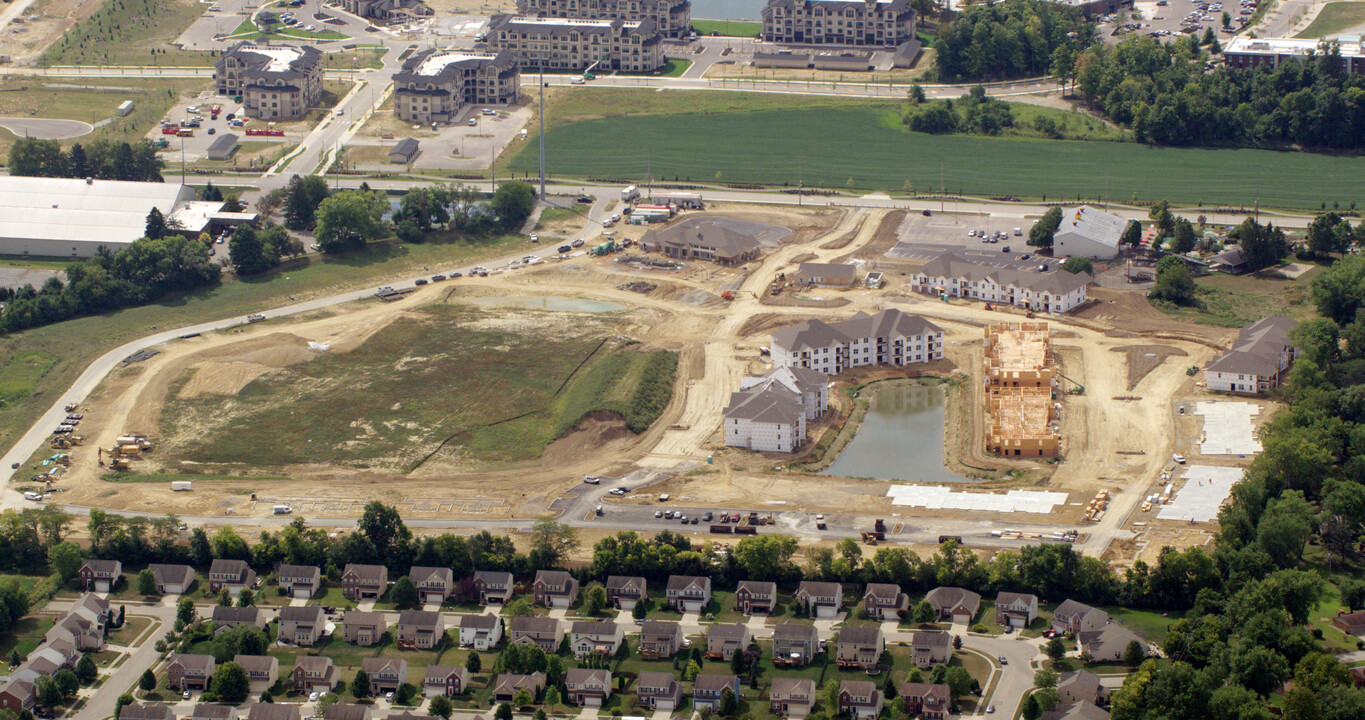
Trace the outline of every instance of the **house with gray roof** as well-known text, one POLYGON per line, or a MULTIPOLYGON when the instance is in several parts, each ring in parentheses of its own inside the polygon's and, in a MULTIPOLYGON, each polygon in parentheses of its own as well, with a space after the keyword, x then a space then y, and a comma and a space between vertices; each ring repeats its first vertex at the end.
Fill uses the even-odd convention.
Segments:
POLYGON ((319 567, 312 565, 280 565, 276 570, 275 575, 278 586, 286 591, 286 595, 292 598, 309 599, 321 589, 321 573, 319 567))
POLYGON ((387 567, 380 565, 356 564, 352 563, 346 565, 341 576, 343 595, 348 599, 360 601, 371 599, 376 600, 383 596, 387 590, 388 584, 388 572, 387 567))
POLYGON ((810 678, 775 677, 772 681, 770 692, 770 711, 776 715, 794 718, 803 718, 809 715, 815 701, 815 681, 810 678))
POLYGON ((750 631, 746 625, 737 622, 732 624, 719 623, 706 626, 707 639, 706 644, 706 657, 712 659, 730 660, 734 652, 741 651, 750 644, 750 631))
POLYGON ((215 632, 241 625, 249 625, 262 630, 267 623, 261 609, 253 606, 242 608, 215 605, 211 611, 210 620, 215 624, 215 632))
POLYGON ((1062 271, 1058 261, 1034 258, 1027 261, 1017 259, 1013 256, 989 257, 976 255, 968 256, 957 249, 940 253, 909 276, 912 291, 936 296, 959 297, 1010 305, 1037 312, 1056 314, 1069 312, 1087 301, 1086 289, 1093 280, 1089 274, 1062 271))
POLYGON ((1298 322, 1288 317, 1272 316, 1244 326, 1230 349, 1204 367, 1204 382, 1209 390, 1247 394, 1262 394, 1279 386, 1281 376, 1296 356, 1297 352, 1289 337, 1298 322))
POLYGON ((809 664, 820 650, 818 633, 814 625, 787 621, 775 627, 772 638, 772 659, 776 666, 804 666, 809 664))
POLYGON ((492 52, 508 51, 522 70, 537 68, 582 71, 593 65, 600 71, 617 71, 647 73, 661 68, 666 62, 663 51, 663 38, 654 18, 645 18, 635 21, 617 20, 587 20, 499 14, 493 14, 488 23, 485 43, 492 52))
POLYGON ((933 665, 948 663, 952 656, 952 646, 950 634, 945 632, 913 632, 911 640, 912 660, 918 668, 927 668, 933 665))
POLYGON ((995 610, 997 623, 1003 626, 1018 628, 1025 628, 1038 617, 1038 600, 1037 595, 1005 592, 998 593, 995 603, 995 610))
POLYGON ((730 394, 730 400, 724 411, 725 442, 727 446, 738 447, 761 452, 794 452, 807 440, 805 406, 799 397, 774 380, 730 394))
POLYGON ((746 615, 771 613, 777 601, 777 588, 775 583, 770 581, 742 580, 738 584, 735 594, 736 610, 746 615))
POLYGON ((225 161, 231 159, 239 147, 240 136, 233 133, 220 133, 212 142, 206 152, 208 159, 214 161, 225 161))
POLYGON ((493 684, 492 697, 499 702, 511 702, 519 690, 526 689, 534 696, 538 695, 546 686, 546 677, 544 673, 536 672, 531 674, 513 674, 505 673, 497 675, 493 684))
POLYGON ((826 375, 806 367, 796 366, 777 366, 762 375, 747 377, 741 380, 740 391, 772 383, 794 394, 802 403, 807 421, 811 421, 824 416, 828 408, 828 393, 829 379, 826 375))
POLYGON ((171 706, 165 703, 157 702, 148 703, 134 702, 123 707, 119 714, 119 720, 176 720, 175 714, 171 706))
POLYGON ((897 45, 915 36, 918 16, 908 0, 769 0, 761 12, 763 26, 762 37, 765 42, 787 45, 820 45, 885 47, 897 45))
POLYGON ((247 655, 237 654, 232 660, 237 663, 247 672, 252 692, 258 693, 270 688, 279 680, 279 661, 276 657, 263 655, 247 655))
POLYGON ((1055 708, 1042 714, 1042 720, 1109 720, 1111 716, 1109 712, 1089 702, 1083 701, 1066 705, 1060 704, 1055 708))
POLYGON ((1085 670, 1061 673, 1056 686, 1058 702, 1061 706, 1084 701, 1099 705, 1103 705, 1108 701, 1109 691, 1102 683, 1099 677, 1085 670))
POLYGON ((208 574, 209 580, 209 592, 216 594, 226 588, 232 597, 236 597, 242 590, 254 588, 256 580, 256 572, 243 560, 220 559, 213 560, 208 574))
POLYGON ((1092 662, 1110 662, 1119 661, 1130 643, 1137 642, 1143 650, 1144 656, 1147 652, 1147 643, 1139 635, 1120 624, 1111 624, 1098 631, 1081 632, 1077 636, 1077 642, 1081 654, 1090 656, 1092 662))
POLYGON ((407 164, 412 162, 418 153, 420 145, 416 139, 412 138, 404 138, 395 144, 390 150, 388 154, 390 164, 407 164))
POLYGON ((156 585, 157 593, 164 595, 178 595, 188 591, 195 581, 196 577, 195 572, 190 566, 181 564, 152 564, 147 567, 152 572, 156 585))
POLYGON ((738 265, 757 259, 761 249, 761 244, 757 237, 738 230, 723 218, 705 217, 694 217, 662 230, 651 229, 641 238, 641 247, 648 250, 657 250, 669 258, 709 261, 728 266, 738 265))
POLYGON ((469 647, 479 651, 487 651, 497 646, 503 635, 503 621, 499 616, 489 613, 477 615, 461 615, 458 622, 459 632, 459 642, 462 647, 469 647))
POLYGON ((882 709, 884 701, 884 695, 874 682, 867 681, 841 681, 839 692, 839 714, 847 715, 855 720, 867 720, 878 716, 882 709))
POLYGON ((943 351, 943 329, 921 317, 905 313, 897 309, 887 309, 874 315, 861 312, 846 320, 829 323, 815 318, 774 331, 769 342, 774 367, 799 367, 811 369, 826 375, 836 375, 850 368, 868 365, 889 365, 900 366, 941 360, 943 351))
POLYGON ((1110 618, 1106 612, 1077 601, 1068 599, 1058 606, 1053 612, 1052 628, 1056 633, 1066 635, 1077 635, 1083 632, 1091 632, 1099 630, 1109 624, 1110 618))
POLYGON ((404 610, 399 613, 397 629, 397 643, 399 647, 408 647, 425 650, 435 649, 445 635, 444 616, 439 612, 415 610, 404 610))
POLYGON ((693 705, 697 710, 708 709, 715 711, 719 710, 724 692, 728 689, 738 701, 740 697, 739 678, 732 674, 701 674, 696 677, 693 690, 693 705))
POLYGON ((879 626, 845 626, 839 630, 836 645, 836 661, 840 668, 853 668, 869 671, 875 670, 885 649, 884 637, 879 626))
POLYGON ((939 587, 927 592, 925 599, 933 608, 937 619, 958 623, 969 624, 975 617, 979 611, 981 600, 980 594, 962 588, 952 587, 939 587))
POLYGON ((661 34, 670 38, 681 38, 686 36, 691 29, 690 16, 691 0, 578 0, 574 2, 565 2, 561 0, 516 0, 517 13, 526 16, 555 17, 574 19, 639 21, 648 18, 655 20, 661 34))
POLYGON ((110 592, 117 584, 122 576, 121 562, 117 560, 92 559, 84 561, 77 574, 84 590, 98 592, 110 592))
POLYGON ((798 586, 795 596, 796 601, 803 607, 808 615, 817 618, 834 618, 839 612, 843 602, 843 589, 841 584, 836 582, 802 581, 798 586))
POLYGON ((341 0, 341 5, 347 12, 369 20, 391 25, 406 23, 434 15, 434 11, 421 0, 341 0))
POLYGON ((647 582, 644 577, 636 576, 614 576, 609 576, 605 584, 605 589, 609 604, 623 610, 632 610, 638 601, 647 596, 647 582))
POLYGON ((612 673, 605 669, 572 668, 566 672, 564 681, 567 694, 566 700, 569 704, 581 707, 599 707, 605 704, 612 691, 612 673))
POLYGON ((321 606, 313 605, 312 606, 286 607, 280 609, 278 638, 279 642, 305 646, 309 646, 326 639, 327 635, 325 616, 321 606))
POLYGON ((1063 209, 1061 221, 1054 235, 1053 253, 1056 258, 1077 257, 1097 259, 1111 259, 1117 256, 1124 232, 1131 221, 1089 206, 1083 205, 1073 209, 1063 209))
POLYGON ((381 612, 371 612, 355 610, 347 610, 343 616, 343 637, 349 643, 362 646, 371 646, 379 643, 383 638, 388 628, 385 614, 381 612))
POLYGON ((214 79, 218 96, 243 96, 242 114, 248 117, 270 120, 290 120, 300 118, 316 105, 322 90, 322 54, 312 46, 272 45, 243 41, 221 55, 215 66, 214 79))
POLYGON ((406 122, 424 125, 460 122, 467 107, 474 106, 505 106, 515 103, 519 96, 521 70, 512 52, 506 50, 495 53, 448 49, 431 48, 413 54, 393 76, 395 116, 406 122))
POLYGON ((511 572, 501 571, 476 570, 473 577, 473 585, 479 596, 479 604, 486 606, 492 604, 503 605, 509 600, 514 591, 514 580, 511 572))
POLYGON ((681 699, 681 686, 672 672, 640 672, 635 685, 635 690, 641 706, 653 710, 671 711, 676 709, 681 699))

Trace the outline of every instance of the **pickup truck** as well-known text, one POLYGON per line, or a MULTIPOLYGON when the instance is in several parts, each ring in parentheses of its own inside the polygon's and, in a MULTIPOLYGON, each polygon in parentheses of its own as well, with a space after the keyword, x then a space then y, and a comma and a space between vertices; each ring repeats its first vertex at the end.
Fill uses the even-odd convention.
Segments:
POLYGON ((249 323, 254 323, 263 321, 267 318, 262 314, 252 314, 247 316, 246 321, 249 323))

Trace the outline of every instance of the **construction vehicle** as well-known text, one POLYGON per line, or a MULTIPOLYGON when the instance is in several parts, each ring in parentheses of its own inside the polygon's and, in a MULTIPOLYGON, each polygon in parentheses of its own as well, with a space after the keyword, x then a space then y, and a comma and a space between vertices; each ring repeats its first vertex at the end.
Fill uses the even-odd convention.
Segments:
POLYGON ((884 520, 879 518, 874 520, 874 531, 880 534, 884 534, 887 530, 884 520))
POLYGON ((151 450, 153 446, 146 435, 135 433, 128 433, 118 437, 116 441, 120 446, 127 445, 131 445, 136 446, 137 450, 145 452, 151 450))
POLYGON ((730 526, 732 529, 734 534, 738 534, 757 535, 757 528, 750 525, 744 526, 730 526))
POLYGON ((783 286, 775 282, 770 285, 770 294, 774 296, 780 295, 783 289, 783 286))
POLYGON ((1035 317, 1035 313, 1031 310, 1026 312, 1026 316, 1027 318, 1032 319, 1035 317))
POLYGON ((126 458, 116 458, 111 462, 110 467, 114 470, 123 471, 131 468, 131 461, 126 458))
POLYGON ((988 302, 986 303, 985 304, 985 310, 988 311, 993 311, 994 309, 993 304, 988 302))
POLYGON ((1075 380, 1058 373, 1058 376, 1073 383, 1074 387, 1068 390, 1067 389, 1068 394, 1077 395, 1083 395, 1085 392, 1085 386, 1075 380))
POLYGON ((64 411, 69 413, 74 411, 78 408, 78 404, 73 402, 74 403, 69 403, 65 406, 64 411))
POLYGON ((870 532, 860 532, 862 543, 874 546, 878 544, 879 540, 876 533, 870 532))
POLYGON ((1198 366, 1189 366, 1186 371, 1187 376, 1191 376, 1197 374, 1198 370, 1198 366))
POLYGON ((729 534, 733 532, 733 526, 726 524, 714 524, 710 526, 710 532, 716 534, 729 534))
POLYGON ((610 254, 616 250, 616 241, 608 240, 591 249, 588 254, 595 256, 604 256, 610 254))
POLYGON ((721 298, 727 301, 732 301, 734 298, 734 294, 729 291, 725 291, 721 293, 721 298))

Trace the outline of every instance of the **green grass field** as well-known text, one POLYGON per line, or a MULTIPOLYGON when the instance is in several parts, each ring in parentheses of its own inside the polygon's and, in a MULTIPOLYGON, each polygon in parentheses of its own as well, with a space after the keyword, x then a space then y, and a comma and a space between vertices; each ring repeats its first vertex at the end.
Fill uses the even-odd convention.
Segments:
POLYGON ((1327 3, 1307 29, 1295 36, 1301 38, 1320 38, 1332 36, 1360 25, 1365 24, 1365 2, 1342 1, 1327 3))
POLYGON ((11 268, 34 269, 57 271, 64 271, 71 261, 66 258, 11 255, 0 254, 0 267, 11 268))
POLYGON ((324 57, 324 68, 341 70, 370 68, 377 69, 382 68, 382 59, 387 52, 387 48, 360 48, 355 50, 326 53, 324 57))
POLYGON ((753 37, 759 35, 762 31, 762 23, 755 22, 705 19, 693 19, 691 23, 694 30, 698 35, 713 35, 739 37, 753 37))
POLYGON ((1317 271, 1310 271, 1293 280, 1276 277, 1253 275, 1234 276, 1222 274, 1214 274, 1197 279, 1199 307, 1157 306, 1175 319, 1239 328, 1247 323, 1272 315, 1283 315, 1306 320, 1314 314, 1311 299, 1311 282, 1317 271))
MULTIPOLYGON (((547 169, 557 177, 584 177, 614 181, 641 180, 651 173, 656 180, 700 183, 794 185, 800 171, 806 185, 853 191, 938 191, 941 177, 949 193, 1070 201, 1102 199, 1165 199, 1192 204, 1242 204, 1257 196, 1262 206, 1317 209, 1322 202, 1348 204, 1365 200, 1365 181, 1352 174, 1358 159, 1347 156, 1245 149, 1158 148, 1132 143, 925 135, 905 131, 887 116, 899 108, 856 101, 727 93, 666 93, 622 91, 604 95, 590 89, 556 102, 547 139, 547 169), (816 107, 792 108, 797 100, 812 102, 816 107), (1277 178, 1274 184, 1257 181, 1265 177, 1277 178)), ((537 166, 536 143, 526 143, 506 164, 513 172, 532 172, 537 166)))
POLYGON ((684 59, 669 59, 661 70, 659 74, 664 77, 681 77, 687 70, 692 65, 692 61, 684 59))
POLYGON ((201 52, 182 57, 185 52, 175 48, 175 58, 170 58, 171 43, 203 13, 206 7, 193 0, 105 0, 97 11, 70 29, 39 58, 39 66, 74 64, 99 65, 143 65, 152 64, 171 65, 184 64, 187 58, 202 58, 195 65, 212 64, 213 60, 208 53, 201 52), (167 57, 158 57, 163 49, 167 51, 167 57))

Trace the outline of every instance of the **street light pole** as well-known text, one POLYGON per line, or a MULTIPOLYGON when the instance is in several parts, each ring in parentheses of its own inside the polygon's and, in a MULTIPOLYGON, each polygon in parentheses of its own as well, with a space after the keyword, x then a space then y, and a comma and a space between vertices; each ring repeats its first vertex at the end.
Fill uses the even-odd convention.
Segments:
POLYGON ((543 63, 541 61, 539 71, 539 145, 540 197, 543 202, 546 196, 545 149, 544 108, 544 89, 545 85, 543 73, 543 63))

